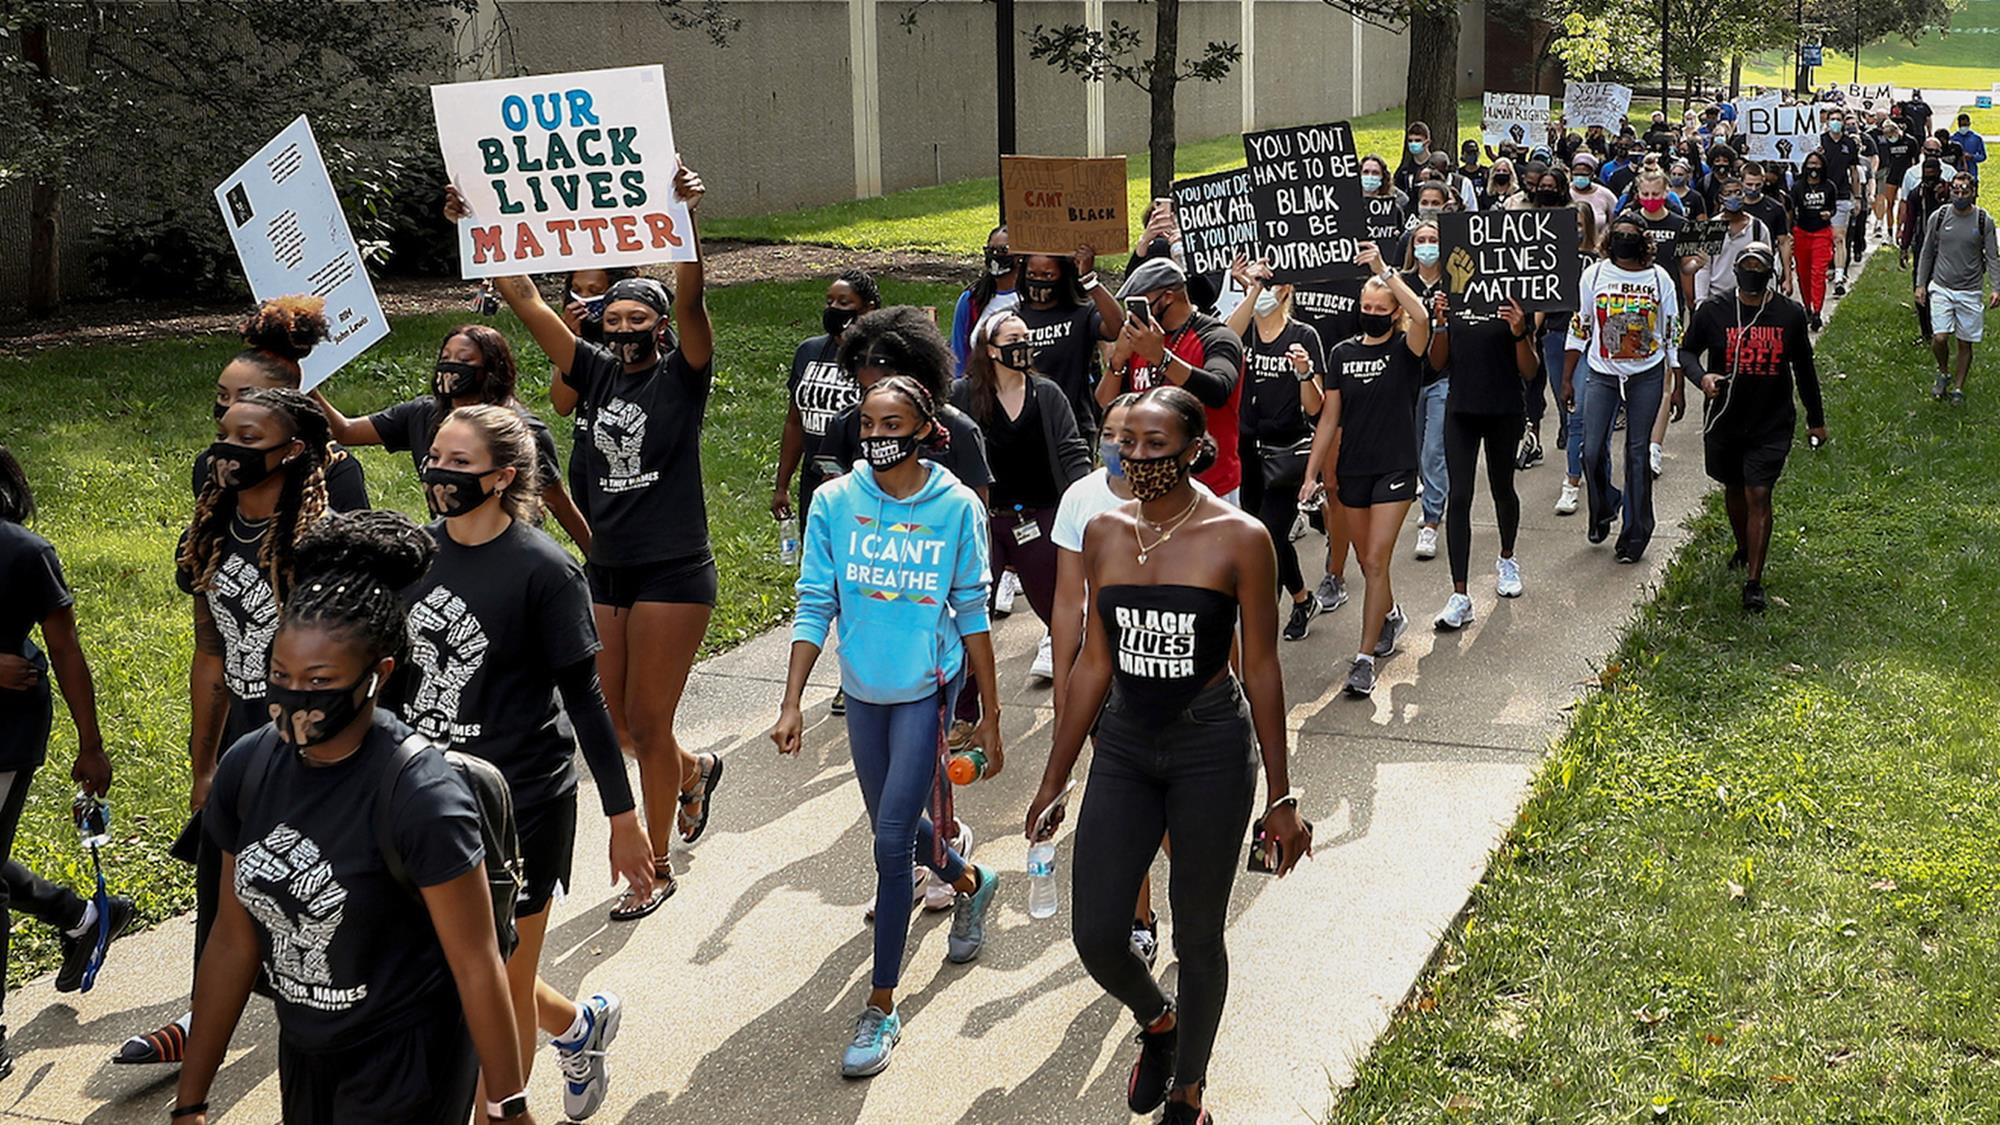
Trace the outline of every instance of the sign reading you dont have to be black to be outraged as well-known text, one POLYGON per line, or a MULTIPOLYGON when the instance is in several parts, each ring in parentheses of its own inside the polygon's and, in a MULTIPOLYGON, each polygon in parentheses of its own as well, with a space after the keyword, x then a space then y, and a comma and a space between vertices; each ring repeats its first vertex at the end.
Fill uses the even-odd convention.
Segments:
POLYGON ((1366 229, 1354 138, 1348 122, 1276 129, 1242 135, 1257 227, 1257 254, 1271 265, 1275 280, 1295 282, 1355 277, 1365 272, 1353 262, 1366 229))
POLYGON ((1493 319, 1511 298, 1529 313, 1574 307, 1581 268, 1577 214, 1569 207, 1512 211, 1448 212, 1439 217, 1440 252, 1452 321, 1470 323, 1493 319))

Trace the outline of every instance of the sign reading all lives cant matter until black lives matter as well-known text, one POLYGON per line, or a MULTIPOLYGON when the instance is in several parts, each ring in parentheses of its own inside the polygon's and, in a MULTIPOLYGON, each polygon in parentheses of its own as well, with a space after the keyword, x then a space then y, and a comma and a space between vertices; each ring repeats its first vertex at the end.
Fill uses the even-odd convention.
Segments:
POLYGON ((669 118, 663 67, 654 65, 431 86, 441 151, 450 180, 466 199, 470 215, 459 223, 461 276, 472 278, 696 259, 696 243, 689 213, 672 189, 678 161, 669 118))
POLYGON ((1001 174, 1011 249, 1016 254, 1051 254, 1067 257, 1086 244, 1099 254, 1124 254, 1130 249, 1126 158, 1122 156, 1091 158, 1002 155, 1001 174))
POLYGON ((330 337, 301 360, 303 389, 312 389, 390 332, 386 319, 354 241, 306 117, 300 116, 219 185, 214 192, 253 294, 261 301, 287 295, 308 294, 324 298, 330 337))
POLYGON ((1468 323, 1493 319, 1511 298, 1529 313, 1574 306, 1580 282, 1579 225, 1576 212, 1568 207, 1512 211, 1446 212, 1438 217, 1441 260, 1446 281, 1449 314, 1455 322, 1468 323))
POLYGON ((1354 263, 1366 221, 1353 134, 1347 121, 1242 134, 1257 230, 1256 255, 1271 265, 1275 281, 1292 282, 1354 277, 1366 271, 1354 263))

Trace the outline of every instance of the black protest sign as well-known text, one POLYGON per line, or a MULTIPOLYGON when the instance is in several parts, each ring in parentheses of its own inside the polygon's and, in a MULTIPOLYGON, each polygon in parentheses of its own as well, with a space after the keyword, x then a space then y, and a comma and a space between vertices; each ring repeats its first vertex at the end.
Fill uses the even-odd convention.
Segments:
POLYGON ((1348 122, 1244 133, 1243 137, 1257 227, 1259 256, 1271 265, 1275 280, 1293 282, 1351 278, 1366 272, 1353 262, 1366 232, 1366 212, 1362 200, 1354 138, 1348 122))
POLYGON ((1237 168, 1210 175, 1176 181, 1172 193, 1175 218, 1181 235, 1184 263, 1190 274, 1208 275, 1217 282, 1218 291, 1237 253, 1253 254, 1257 241, 1257 225, 1251 202, 1250 174, 1247 168, 1237 168))
POLYGON ((1719 254, 1730 229, 1730 221, 1724 217, 1698 220, 1689 220, 1685 228, 1676 235, 1673 244, 1673 254, 1677 259, 1695 255, 1713 257, 1719 254))
POLYGON ((1513 299, 1528 313, 1574 306, 1580 273, 1578 218, 1570 207, 1512 211, 1448 212, 1438 216, 1441 254, 1452 320, 1466 323, 1492 319, 1513 299))

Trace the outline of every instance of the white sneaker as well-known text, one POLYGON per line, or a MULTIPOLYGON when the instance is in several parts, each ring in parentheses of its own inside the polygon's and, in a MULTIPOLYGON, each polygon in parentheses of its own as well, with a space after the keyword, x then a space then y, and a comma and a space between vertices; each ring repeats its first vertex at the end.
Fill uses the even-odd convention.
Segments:
MULTIPOLYGON (((934 877, 929 868, 921 864, 913 866, 912 876, 913 888, 913 905, 919 903, 928 903, 934 877)), ((864 922, 873 923, 876 916, 876 904, 873 899, 864 905, 864 922)))
POLYGON ((1030 679, 1041 682, 1048 682, 1053 680, 1053 660, 1052 637, 1049 633, 1045 632, 1029 671, 1030 679))
POLYGON ((1007 616, 1012 613, 1016 598, 1022 591, 1018 577, 1013 571, 1003 571, 996 585, 992 613, 997 616, 1007 616))
POLYGON ((1496 565, 1496 591, 1502 598, 1513 598, 1521 596, 1523 589, 1520 566, 1515 558, 1498 558, 1496 565))
POLYGON ((1663 469, 1663 449, 1659 443, 1649 443, 1649 467, 1651 475, 1655 480, 1662 476, 1663 469))
POLYGON ((1560 495, 1555 505, 1554 512, 1559 515, 1570 515, 1578 512, 1580 500, 1580 486, 1566 482, 1561 487, 1560 495))
MULTIPOLYGON (((923 908, 926 912, 935 913, 953 909, 958 893, 952 885, 933 875, 923 893, 923 908)), ((961 821, 958 834, 952 842, 952 849, 969 864, 971 860, 973 841, 970 826, 961 821)), ((927 875, 930 869, 925 868, 927 875)))
POLYGON ((1416 541, 1414 554, 1417 559, 1426 560, 1435 558, 1438 551, 1438 532, 1436 528, 1426 526, 1419 529, 1416 541))
POLYGON ((601 1105, 608 1091, 608 1049, 618 1033, 622 1006, 620 999, 612 993, 598 993, 581 1003, 586 1028, 575 1041, 553 1041, 564 1077, 563 1103, 565 1116, 580 1122, 593 1115, 601 1105))
POLYGON ((1445 607, 1436 617, 1434 623, 1437 630, 1454 631, 1462 628, 1474 620, 1474 605, 1467 595, 1454 592, 1450 597, 1445 607))

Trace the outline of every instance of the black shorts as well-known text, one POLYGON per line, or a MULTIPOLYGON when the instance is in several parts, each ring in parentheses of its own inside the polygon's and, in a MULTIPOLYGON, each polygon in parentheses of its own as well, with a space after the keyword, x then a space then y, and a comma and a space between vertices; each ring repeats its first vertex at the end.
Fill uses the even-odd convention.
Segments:
POLYGON ((696 604, 714 607, 718 593, 718 575, 712 552, 698 555, 627 566, 612 566, 590 563, 586 568, 593 603, 618 608, 629 608, 639 602, 696 604))
POLYGON ((1704 440, 1704 458, 1707 475, 1719 483, 1731 487, 1773 487, 1781 475, 1792 444, 1792 434, 1785 432, 1780 434, 1748 437, 1708 435, 1704 440))
POLYGON ((1415 470, 1405 470, 1391 473, 1366 475, 1341 474, 1337 478, 1337 497, 1342 506, 1349 508, 1366 508, 1376 505, 1410 501, 1416 498, 1415 470))
POLYGON ((523 866, 523 888, 515 910, 516 917, 530 917, 547 910, 553 900, 570 887, 578 813, 577 791, 572 789, 562 796, 517 812, 517 830, 523 866))
POLYGON ((455 994, 447 987, 435 1004, 417 1008, 417 1015, 398 1020, 396 1026, 351 1047, 310 1051, 287 1041, 281 1032, 277 1051, 283 1121, 290 1125, 352 1125, 358 1121, 379 1125, 464 1125, 472 1112, 479 1066, 466 1023, 455 994))

